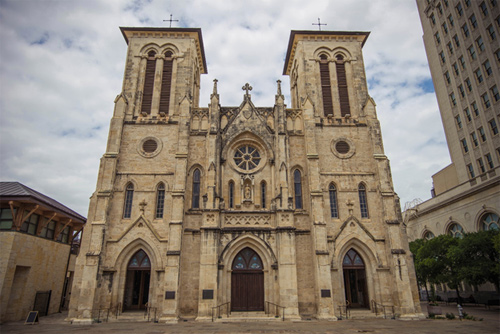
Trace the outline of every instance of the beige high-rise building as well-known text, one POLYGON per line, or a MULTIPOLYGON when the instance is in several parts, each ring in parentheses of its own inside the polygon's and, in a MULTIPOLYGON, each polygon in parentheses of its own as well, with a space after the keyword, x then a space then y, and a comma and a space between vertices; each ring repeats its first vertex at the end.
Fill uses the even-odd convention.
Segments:
POLYGON ((459 237, 464 233, 499 228, 500 204, 500 137, 499 133, 500 99, 500 42, 500 8, 497 0, 418 0, 417 4, 424 33, 423 38, 452 163, 444 168, 433 176, 434 189, 432 198, 407 210, 409 240, 427 238, 446 233, 459 237))
POLYGON ((100 308, 125 311, 153 307, 161 321, 176 321, 180 318, 210 320, 215 307, 234 312, 274 312, 276 304, 287 320, 308 317, 336 320, 347 305, 369 313, 384 305, 403 318, 421 316, 413 266, 402 221, 398 198, 394 192, 388 160, 384 153, 381 131, 373 100, 368 94, 362 51, 369 32, 291 31, 283 74, 291 77, 291 108, 286 105, 279 80, 276 87, 274 107, 255 106, 251 97, 252 86, 243 82, 234 89, 235 94, 242 94, 241 105, 221 107, 218 86, 226 83, 214 81, 208 107, 199 107, 200 76, 208 72, 200 29, 178 28, 120 28, 128 47, 122 92, 116 97, 106 153, 102 156, 96 190, 91 198, 88 222, 84 231, 69 314, 70 319, 78 323, 90 322, 100 308))

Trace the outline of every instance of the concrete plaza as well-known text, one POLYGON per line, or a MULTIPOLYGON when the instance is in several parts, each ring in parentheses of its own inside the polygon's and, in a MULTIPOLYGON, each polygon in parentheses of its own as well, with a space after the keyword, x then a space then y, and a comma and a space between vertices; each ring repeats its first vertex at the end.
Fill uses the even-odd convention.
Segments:
MULTIPOLYGON (((382 319, 376 318, 371 319, 345 320, 333 322, 312 320, 296 322, 281 321, 245 322, 229 322, 204 323, 191 320, 181 321, 177 324, 166 324, 146 322, 114 322, 102 323, 84 326, 70 324, 64 321, 66 313, 57 314, 40 318, 40 323, 36 325, 24 325, 24 321, 7 323, 0 326, 0 334, 17 333, 34 333, 38 334, 51 333, 84 333, 88 334, 125 333, 142 333, 149 334, 172 333, 186 333, 190 334, 201 333, 373 333, 402 334, 461 333, 465 334, 478 333, 485 334, 489 333, 496 334, 500 333, 500 313, 498 308, 489 310, 482 306, 465 306, 463 310, 479 320, 436 320, 430 319, 410 321, 382 319)), ((442 305, 443 313, 457 313, 456 305, 442 305)), ((426 304, 422 304, 424 311, 426 304)))

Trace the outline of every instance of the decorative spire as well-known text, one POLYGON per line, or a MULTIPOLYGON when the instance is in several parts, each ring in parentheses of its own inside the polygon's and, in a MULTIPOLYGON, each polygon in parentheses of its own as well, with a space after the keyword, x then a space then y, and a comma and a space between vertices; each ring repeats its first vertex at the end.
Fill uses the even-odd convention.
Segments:
POLYGON ((214 83, 213 88, 213 93, 211 94, 215 95, 218 94, 217 89, 217 84, 218 80, 216 79, 213 80, 214 83))
POLYGON ((277 80, 277 95, 280 96, 282 95, 281 86, 281 80, 277 80))

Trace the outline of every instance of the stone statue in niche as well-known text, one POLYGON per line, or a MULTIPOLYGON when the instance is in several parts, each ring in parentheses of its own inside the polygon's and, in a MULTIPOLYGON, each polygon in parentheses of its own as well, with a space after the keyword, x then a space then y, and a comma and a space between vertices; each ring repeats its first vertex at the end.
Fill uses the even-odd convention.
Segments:
POLYGON ((251 200, 251 189, 249 185, 247 184, 245 185, 244 194, 244 198, 247 200, 251 200))

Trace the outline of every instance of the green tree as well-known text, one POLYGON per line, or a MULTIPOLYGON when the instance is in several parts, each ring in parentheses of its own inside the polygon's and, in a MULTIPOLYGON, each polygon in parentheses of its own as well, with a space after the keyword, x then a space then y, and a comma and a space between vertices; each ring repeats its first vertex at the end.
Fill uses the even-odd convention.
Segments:
POLYGON ((449 249, 448 254, 452 262, 459 264, 458 269, 458 274, 461 279, 471 285, 476 286, 489 282, 493 283, 497 291, 499 291, 500 272, 500 268, 499 264, 500 260, 499 251, 500 241, 499 236, 500 234, 498 230, 488 230, 465 234, 464 238, 458 241, 458 245, 449 249))
MULTIPOLYGON (((454 238, 449 235, 441 235, 430 240, 423 241, 416 251, 415 264, 417 272, 418 270, 417 279, 421 276, 421 280, 433 284, 438 284, 442 283, 447 284, 449 288, 456 290, 458 299, 460 299, 458 288, 462 278, 459 275, 459 270, 460 264, 453 258, 449 256, 449 251, 458 245, 459 239, 454 238)), ((417 249, 418 244, 413 246, 417 249)))

